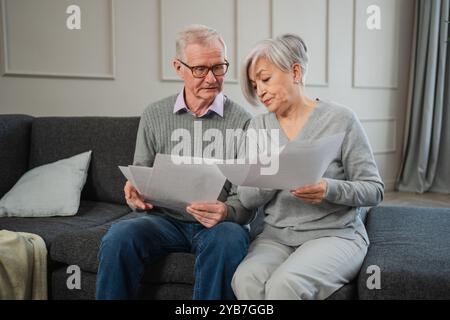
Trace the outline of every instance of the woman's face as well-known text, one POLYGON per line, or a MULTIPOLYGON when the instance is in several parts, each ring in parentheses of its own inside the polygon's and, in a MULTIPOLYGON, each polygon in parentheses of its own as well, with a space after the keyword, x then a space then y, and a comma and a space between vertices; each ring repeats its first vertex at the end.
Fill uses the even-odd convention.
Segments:
POLYGON ((252 85, 260 100, 266 107, 269 112, 281 113, 282 114, 293 104, 298 95, 298 84, 293 83, 300 75, 294 75, 294 72, 284 72, 264 58, 260 58, 249 68, 248 75, 252 85))

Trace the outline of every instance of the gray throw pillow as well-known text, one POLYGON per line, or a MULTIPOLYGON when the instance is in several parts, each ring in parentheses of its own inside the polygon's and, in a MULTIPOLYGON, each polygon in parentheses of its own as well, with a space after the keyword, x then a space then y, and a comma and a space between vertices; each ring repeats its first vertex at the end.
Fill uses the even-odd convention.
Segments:
POLYGON ((84 153, 35 168, 24 174, 14 186, 0 201, 0 217, 39 217, 62 216, 71 216, 76 214, 79 208, 81 192, 87 179, 87 175, 92 152, 89 151, 84 153))

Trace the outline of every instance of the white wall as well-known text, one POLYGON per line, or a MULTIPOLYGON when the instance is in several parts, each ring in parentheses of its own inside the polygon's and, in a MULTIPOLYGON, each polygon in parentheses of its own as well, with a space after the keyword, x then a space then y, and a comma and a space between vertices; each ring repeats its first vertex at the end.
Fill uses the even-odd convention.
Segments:
POLYGON ((250 109, 242 96, 238 83, 239 63, 256 41, 285 32, 294 32, 304 37, 310 48, 311 60, 307 81, 307 93, 312 97, 335 100, 353 109, 360 118, 369 136, 379 168, 388 189, 392 188, 400 162, 406 101, 413 16, 414 0, 132 0, 0 0, 2 4, 2 16, 0 62, 4 74, 0 79, 0 113, 22 113, 38 116, 137 116, 151 102, 181 90, 181 83, 177 81, 171 69, 171 60, 174 50, 174 34, 177 29, 188 23, 204 23, 216 28, 224 35, 229 47, 228 56, 232 65, 225 88, 226 94, 250 109), (65 24, 68 14, 64 11, 72 3, 81 7, 82 30, 68 30, 65 24), (378 5, 381 10, 381 30, 366 29, 367 9, 369 5, 378 5))

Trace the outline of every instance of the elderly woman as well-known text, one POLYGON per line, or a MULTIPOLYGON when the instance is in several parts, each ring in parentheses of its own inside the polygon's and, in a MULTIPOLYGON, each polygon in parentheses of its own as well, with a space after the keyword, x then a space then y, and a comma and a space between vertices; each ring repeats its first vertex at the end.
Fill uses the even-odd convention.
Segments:
POLYGON ((384 186, 379 174, 368 139, 356 115, 349 109, 330 101, 309 98, 303 93, 308 63, 307 47, 302 39, 296 35, 286 34, 277 38, 260 42, 247 57, 243 66, 242 90, 248 101, 255 105, 260 101, 265 105, 269 112, 258 116, 251 120, 250 129, 279 130, 279 143, 281 147, 292 141, 311 141, 338 133, 345 133, 341 151, 328 167, 322 179, 317 184, 302 186, 295 190, 272 190, 249 187, 239 187, 238 192, 241 203, 249 209, 264 207, 264 230, 253 242, 246 257, 239 266, 233 278, 232 287, 238 299, 325 299, 356 276, 362 265, 369 243, 367 233, 358 213, 358 207, 378 205, 383 199, 384 186))

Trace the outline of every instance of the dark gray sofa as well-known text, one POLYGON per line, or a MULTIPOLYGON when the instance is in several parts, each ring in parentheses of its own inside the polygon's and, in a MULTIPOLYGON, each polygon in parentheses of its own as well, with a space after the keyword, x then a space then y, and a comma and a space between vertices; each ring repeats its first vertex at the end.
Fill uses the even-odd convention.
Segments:
MULTIPOLYGON (((97 253, 101 239, 112 224, 122 219, 129 219, 146 213, 132 212, 125 204, 122 191, 125 180, 116 166, 131 164, 134 150, 139 118, 75 117, 36 118, 24 115, 0 115, 0 198, 4 195, 26 171, 34 167, 74 155, 89 150, 93 150, 88 178, 82 194, 79 212, 72 217, 30 218, 0 218, 0 229, 36 233, 44 239, 48 248, 49 299, 95 299, 95 281, 98 264, 97 253), (69 276, 66 269, 70 265, 78 265, 81 270, 81 289, 69 289, 66 283, 69 276)), ((332 295, 329 299, 450 299, 450 209, 378 207, 368 210, 366 223, 371 243, 366 259, 357 278, 332 295), (365 283, 371 274, 366 272, 373 264, 381 269, 381 289, 369 289, 365 283)), ((141 281, 138 299, 190 299, 192 295, 194 256, 188 253, 177 253, 168 255, 147 269, 141 281)))

